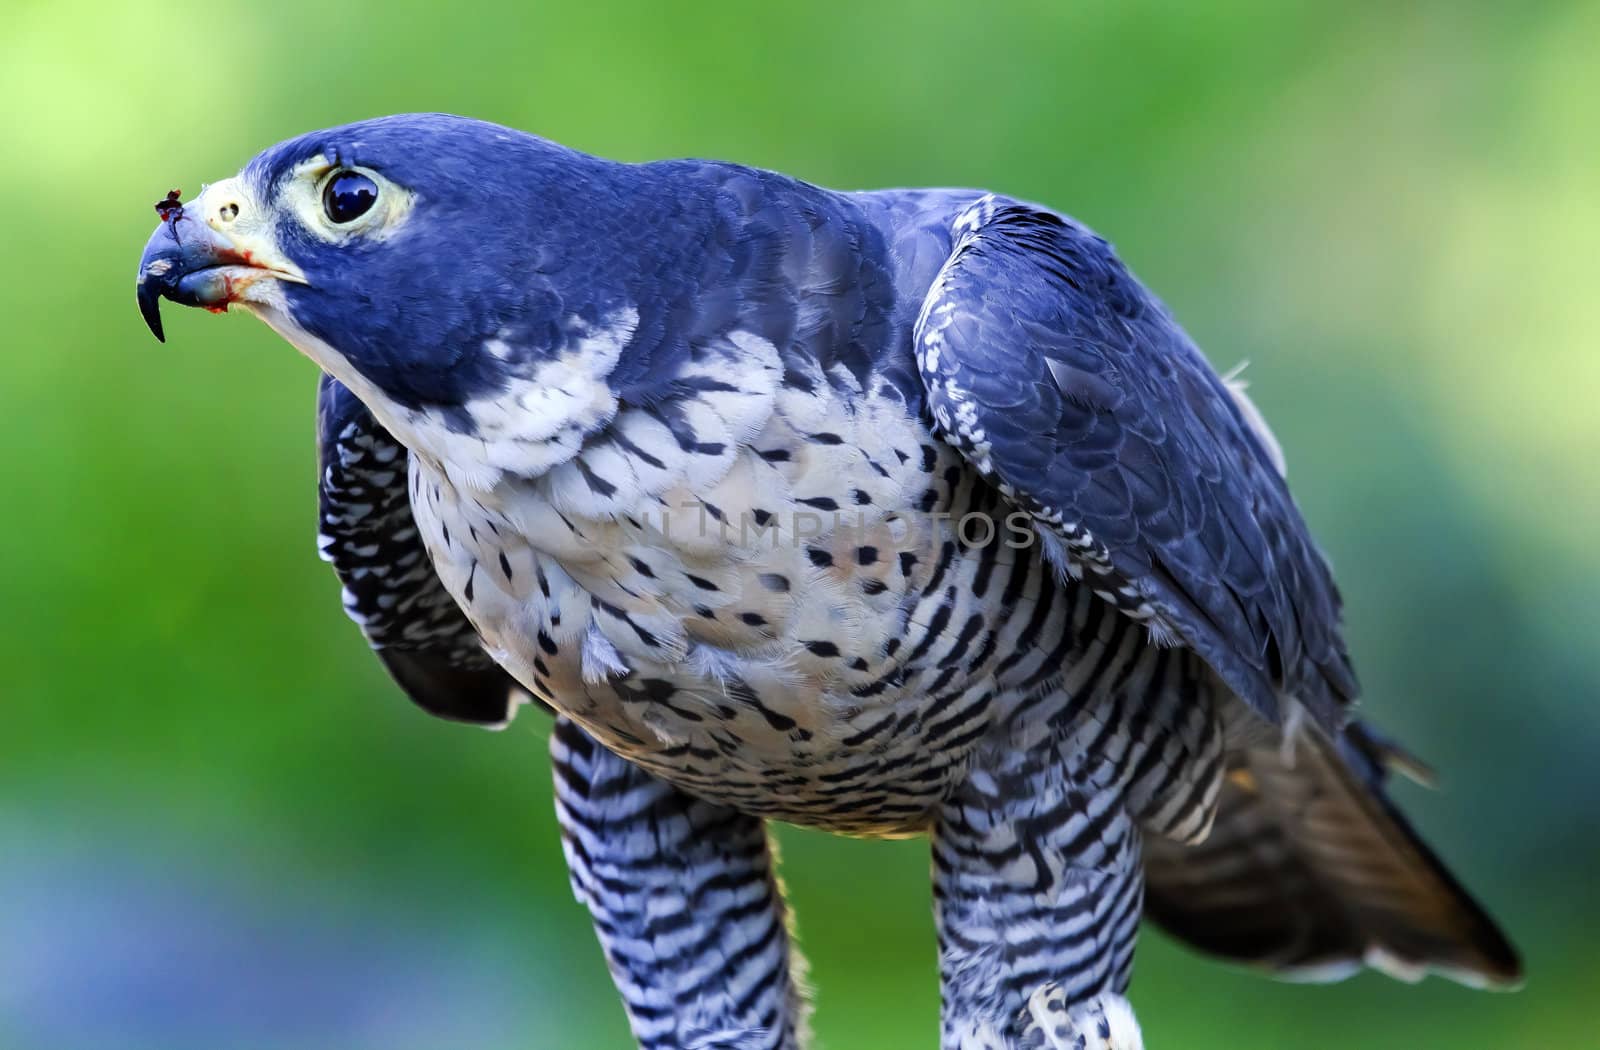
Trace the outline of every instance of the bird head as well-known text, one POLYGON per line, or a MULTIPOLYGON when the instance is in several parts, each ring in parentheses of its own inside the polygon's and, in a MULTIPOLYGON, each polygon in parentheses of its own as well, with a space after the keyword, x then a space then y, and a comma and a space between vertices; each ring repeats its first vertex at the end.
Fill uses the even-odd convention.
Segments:
MULTIPOLYGON (((255 314, 351 389, 392 426, 405 414, 432 413, 459 429, 471 429, 463 407, 502 395, 517 383, 539 382, 539 372, 628 312, 630 253, 620 250, 630 167, 599 160, 524 133, 474 120, 433 114, 389 117, 307 134, 266 149, 231 178, 211 184, 189 202, 171 194, 157 206, 162 221, 147 243, 138 272, 138 302, 145 321, 161 340, 160 299, 219 312, 235 306, 255 314)), ((615 363, 617 334, 601 347, 615 363)))

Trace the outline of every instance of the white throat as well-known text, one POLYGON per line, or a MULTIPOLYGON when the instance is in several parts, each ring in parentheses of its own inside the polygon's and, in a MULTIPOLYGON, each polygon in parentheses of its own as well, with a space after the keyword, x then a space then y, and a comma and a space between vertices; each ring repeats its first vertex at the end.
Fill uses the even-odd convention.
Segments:
MULTIPOLYGON (((529 376, 510 379, 503 390, 462 404, 461 412, 471 424, 465 431, 452 426, 437 408, 412 409, 396 403, 365 378, 342 353, 301 326, 288 312, 280 294, 241 304, 351 391, 401 444, 458 488, 488 493, 508 477, 536 478, 579 453, 586 438, 613 420, 619 403, 607 380, 638 324, 638 312, 631 307, 616 312, 602 324, 588 327, 574 317, 569 323, 574 334, 571 346, 556 357, 535 364, 529 376)), ((484 351, 505 358, 515 349, 498 337, 485 342, 484 351)))

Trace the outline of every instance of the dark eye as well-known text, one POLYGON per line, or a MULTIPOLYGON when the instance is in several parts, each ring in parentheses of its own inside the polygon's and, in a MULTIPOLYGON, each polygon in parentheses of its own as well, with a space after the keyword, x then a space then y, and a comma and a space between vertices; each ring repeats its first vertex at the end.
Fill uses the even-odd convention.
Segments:
POLYGON ((343 171, 334 175, 326 184, 323 194, 323 203, 326 216, 335 224, 349 223, 367 212, 377 200, 378 187, 372 179, 356 171, 343 171))

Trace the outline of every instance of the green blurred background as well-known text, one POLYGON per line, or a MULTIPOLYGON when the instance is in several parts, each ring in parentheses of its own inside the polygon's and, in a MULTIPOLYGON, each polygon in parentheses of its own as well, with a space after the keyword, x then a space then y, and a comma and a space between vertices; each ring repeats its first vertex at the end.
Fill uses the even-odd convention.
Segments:
MULTIPOLYGON (((941 183, 989 187, 1061 206, 1107 234, 1224 368, 1248 357, 1254 394, 1283 439, 1297 495, 1339 571, 1371 713, 1444 770, 1444 791, 1399 790, 1423 829, 1521 942, 1532 976, 1521 994, 1484 996, 1436 980, 1410 988, 1370 974, 1331 988, 1275 984, 1195 958, 1151 932, 1141 953, 1133 996, 1155 1047, 1593 1048, 1600 977, 1600 681, 1596 605, 1600 592, 1600 250, 1600 4, 1172 3, 697 2, 446 5, 398 0, 133 5, 8 0, 0 19, 1 225, 0 457, 6 518, 0 540, 0 1050, 512 1050, 621 1050, 627 1031, 582 912, 569 896, 553 821, 541 716, 495 735, 430 720, 398 695, 340 612, 335 581, 313 555, 313 367, 255 323, 169 309, 167 346, 152 341, 133 308, 133 272, 161 193, 229 175, 256 150, 303 130, 389 112, 437 108, 499 121, 623 160, 704 154, 772 167, 839 188, 941 183)), ((816 1024, 825 1050, 933 1048, 937 1005, 924 843, 858 843, 784 829, 785 870, 820 994, 816 1024)))

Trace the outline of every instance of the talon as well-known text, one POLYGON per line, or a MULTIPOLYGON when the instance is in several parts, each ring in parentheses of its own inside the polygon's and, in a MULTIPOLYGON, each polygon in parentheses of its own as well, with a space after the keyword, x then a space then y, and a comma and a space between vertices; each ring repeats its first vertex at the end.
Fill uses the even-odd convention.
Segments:
POLYGON ((1046 1050, 1143 1050, 1142 1034, 1132 1009, 1125 997, 1111 992, 1103 993, 1069 1008, 1059 986, 1054 984, 1041 987, 1029 998, 1027 1011, 1032 1021, 1027 1035, 1043 1041, 1025 1045, 1040 1045, 1046 1050))

